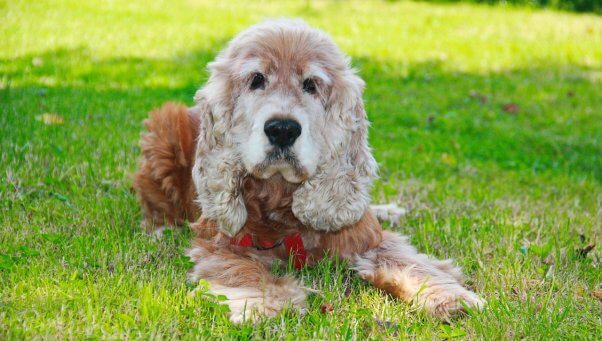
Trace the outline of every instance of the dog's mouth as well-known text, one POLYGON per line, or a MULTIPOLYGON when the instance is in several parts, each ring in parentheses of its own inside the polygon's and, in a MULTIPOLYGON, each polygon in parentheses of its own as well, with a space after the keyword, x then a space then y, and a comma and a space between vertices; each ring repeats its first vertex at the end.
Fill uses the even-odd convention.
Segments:
POLYGON ((251 173, 254 177, 264 179, 269 178, 279 172, 288 182, 297 183, 304 181, 309 176, 306 168, 301 165, 298 159, 290 148, 275 148, 268 152, 264 160, 260 163, 253 167, 251 173))

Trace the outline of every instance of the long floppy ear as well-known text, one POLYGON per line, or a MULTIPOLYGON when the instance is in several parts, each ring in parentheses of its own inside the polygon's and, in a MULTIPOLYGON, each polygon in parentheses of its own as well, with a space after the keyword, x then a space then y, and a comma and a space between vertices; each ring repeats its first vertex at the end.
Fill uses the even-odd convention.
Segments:
POLYGON ((245 171, 240 157, 234 150, 230 134, 233 105, 231 82, 228 78, 227 63, 226 58, 221 55, 214 62, 209 64, 211 76, 206 85, 197 92, 195 96, 196 106, 190 109, 199 112, 200 122, 200 130, 194 167, 192 176, 197 190, 197 202, 200 206, 202 211, 202 217, 216 221, 221 232, 233 237, 242 228, 248 216, 241 191, 245 171))
MULTIPOLYGON (((294 215, 304 224, 320 231, 335 231, 347 226, 355 224, 369 207, 371 186, 377 171, 377 164, 371 153, 367 138, 367 132, 369 124, 364 108, 362 98, 364 82, 348 69, 339 82, 335 82, 328 101, 327 114, 328 119, 333 121, 333 129, 339 129, 345 137, 340 141, 336 141, 332 149, 324 155, 315 174, 294 192, 292 208, 294 215)), ((333 140, 331 135, 325 139, 333 140)))

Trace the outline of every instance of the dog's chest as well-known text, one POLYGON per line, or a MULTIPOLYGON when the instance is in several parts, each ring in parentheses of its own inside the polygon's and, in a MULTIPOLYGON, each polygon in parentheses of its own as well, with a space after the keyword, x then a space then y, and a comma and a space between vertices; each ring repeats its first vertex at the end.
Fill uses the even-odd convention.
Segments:
POLYGON ((280 176, 275 176, 268 179, 259 179, 249 176, 243 180, 243 194, 247 211, 247 221, 243 229, 246 232, 258 237, 275 240, 299 231, 305 228, 294 215, 291 209, 294 191, 296 190, 298 185, 287 182, 280 176))

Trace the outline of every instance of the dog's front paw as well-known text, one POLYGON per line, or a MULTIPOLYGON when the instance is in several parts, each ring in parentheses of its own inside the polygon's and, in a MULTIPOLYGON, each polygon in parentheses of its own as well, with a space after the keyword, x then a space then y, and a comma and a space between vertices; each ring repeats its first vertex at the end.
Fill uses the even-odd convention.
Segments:
POLYGON ((228 299, 224 302, 230 307, 230 320, 235 323, 241 323, 244 321, 258 322, 262 317, 274 317, 288 306, 302 313, 306 312, 306 290, 295 280, 289 277, 277 278, 273 283, 266 284, 263 288, 253 287, 227 287, 216 284, 211 285, 210 292, 217 295, 225 295, 228 299))
POLYGON ((392 227, 397 227, 400 225, 400 221, 401 217, 407 214, 407 209, 400 207, 395 203, 388 203, 390 204, 374 205, 370 205, 371 209, 379 221, 380 222, 389 222, 392 227))
POLYGON ((481 310, 484 308, 486 301, 477 296, 474 292, 470 291, 459 285, 455 285, 453 286, 447 286, 443 288, 433 288, 425 289, 420 303, 422 303, 426 311, 442 319, 447 320, 462 313, 467 313, 466 309, 473 310, 481 310))

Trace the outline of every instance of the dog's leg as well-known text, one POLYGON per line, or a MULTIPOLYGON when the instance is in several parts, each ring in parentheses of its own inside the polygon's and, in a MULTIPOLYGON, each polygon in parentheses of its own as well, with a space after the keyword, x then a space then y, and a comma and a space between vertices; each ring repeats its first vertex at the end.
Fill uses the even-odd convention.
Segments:
POLYGON ((275 316, 286 306, 290 306, 302 312, 306 310, 306 290, 293 277, 275 277, 259 262, 246 258, 234 253, 226 247, 217 245, 211 241, 197 238, 192 248, 188 251, 188 255, 196 264, 189 274, 189 280, 193 282, 204 279, 210 283, 210 293, 217 295, 224 295, 228 298, 226 302, 230 309, 230 320, 238 324, 244 320, 255 320, 262 316, 275 316))
POLYGON ((468 307, 479 309, 484 305, 484 301, 462 285, 462 275, 460 270, 452 264, 450 260, 443 261, 431 259, 427 255, 418 253, 414 247, 408 244, 407 238, 389 231, 382 231, 383 238, 379 246, 366 252, 354 256, 354 268, 362 278, 372 283, 376 286, 407 302, 420 306, 436 316, 447 319, 456 313, 463 311, 463 304, 468 307))

